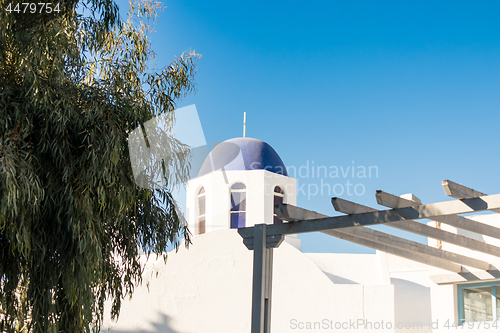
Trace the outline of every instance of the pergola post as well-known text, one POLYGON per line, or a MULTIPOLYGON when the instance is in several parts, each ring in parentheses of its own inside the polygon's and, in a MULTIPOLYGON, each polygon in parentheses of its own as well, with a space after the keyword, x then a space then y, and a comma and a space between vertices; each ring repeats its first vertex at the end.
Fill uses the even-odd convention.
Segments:
POLYGON ((254 252, 253 275, 252 311, 251 329, 251 333, 270 333, 271 311, 272 281, 273 255, 273 248, 267 248, 266 224, 257 224, 254 228, 254 239, 253 248, 254 252))

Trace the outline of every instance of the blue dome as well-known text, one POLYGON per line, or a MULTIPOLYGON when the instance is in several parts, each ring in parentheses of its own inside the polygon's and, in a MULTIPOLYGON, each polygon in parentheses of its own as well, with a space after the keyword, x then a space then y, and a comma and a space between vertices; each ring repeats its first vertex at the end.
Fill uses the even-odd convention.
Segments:
POLYGON ((197 176, 201 176, 216 170, 267 170, 271 172, 283 175, 288 176, 286 169, 281 159, 274 149, 270 145, 260 140, 246 137, 244 138, 236 138, 224 141, 216 146, 210 153, 205 160, 197 176))

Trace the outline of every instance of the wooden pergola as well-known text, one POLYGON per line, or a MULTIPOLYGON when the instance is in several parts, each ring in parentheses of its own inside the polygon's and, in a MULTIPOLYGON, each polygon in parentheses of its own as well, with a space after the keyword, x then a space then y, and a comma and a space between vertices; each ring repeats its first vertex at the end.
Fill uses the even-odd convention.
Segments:
POLYGON ((275 206, 275 215, 289 223, 268 225, 260 224, 250 227, 237 229, 247 248, 254 251, 251 333, 270 333, 273 250, 283 242, 285 235, 317 231, 361 245, 449 271, 451 274, 443 274, 431 277, 437 284, 443 284, 466 281, 500 279, 500 271, 488 262, 477 258, 467 256, 427 245, 365 227, 365 226, 382 224, 494 256, 500 257, 500 247, 414 221, 420 219, 428 219, 479 234, 500 239, 500 229, 459 215, 489 210, 495 212, 500 212, 500 194, 488 195, 445 179, 442 184, 446 194, 458 200, 426 204, 422 204, 417 198, 406 199, 381 191, 375 191, 378 204, 391 208, 386 210, 379 210, 338 198, 332 198, 332 203, 335 210, 348 215, 331 217, 291 205, 283 205, 275 206))

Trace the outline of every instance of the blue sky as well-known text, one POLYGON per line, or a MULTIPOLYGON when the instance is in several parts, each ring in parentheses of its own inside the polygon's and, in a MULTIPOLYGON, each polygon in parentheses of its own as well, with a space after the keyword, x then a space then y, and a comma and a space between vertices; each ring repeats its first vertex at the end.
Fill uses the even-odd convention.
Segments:
MULTIPOLYGON (((364 195, 339 195, 345 199, 377 207, 374 192, 379 189, 398 195, 411 192, 421 198, 424 203, 449 200, 440 186, 441 180, 449 179, 491 194, 499 193, 500 135, 498 129, 500 122, 500 2, 492 1, 356 1, 263 2, 174 0, 163 2, 167 7, 161 14, 152 39, 158 68, 166 66, 184 51, 194 49, 203 57, 198 61, 197 93, 179 102, 178 107, 196 104, 207 141, 216 142, 241 136, 243 112, 247 112, 247 136, 261 139, 273 146, 287 166, 322 165, 327 167, 374 166, 378 167, 378 177, 322 179, 329 184, 363 184, 364 195)), ((316 233, 301 235, 304 252, 374 252, 368 249, 316 233)), ((298 206, 335 216, 328 194, 310 196, 299 194, 298 206)), ((298 183, 314 190, 321 178, 299 178, 298 183)), ((388 227, 379 227, 385 231, 424 242, 424 238, 404 233, 388 227)), ((118 1, 122 9, 126 2, 118 1)))

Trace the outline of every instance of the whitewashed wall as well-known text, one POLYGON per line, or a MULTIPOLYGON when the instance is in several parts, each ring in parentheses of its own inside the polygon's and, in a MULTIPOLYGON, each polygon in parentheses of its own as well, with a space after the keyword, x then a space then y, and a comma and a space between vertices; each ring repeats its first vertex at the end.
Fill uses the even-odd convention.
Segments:
MULTIPOLYGON (((195 238, 189 250, 182 247, 178 253, 170 253, 166 264, 160 259, 145 272, 143 284, 135 290, 132 300, 124 302, 118 322, 106 320, 103 330, 117 333, 140 332, 195 333, 250 332, 252 261, 252 251, 247 250, 236 230, 223 230, 202 235, 195 238)), ((363 331, 364 319, 373 322, 394 321, 394 295, 393 286, 381 283, 377 278, 373 285, 334 283, 312 260, 289 244, 283 243, 275 252, 273 278, 272 321, 272 332, 322 332, 329 331, 354 332, 363 331), (340 323, 345 329, 325 329, 327 324, 334 327, 340 323), (306 329, 308 322, 313 328, 316 323, 324 328, 306 329), (302 323, 304 329, 298 329, 302 323)), ((377 330, 377 332, 394 332, 394 330, 377 330)))

